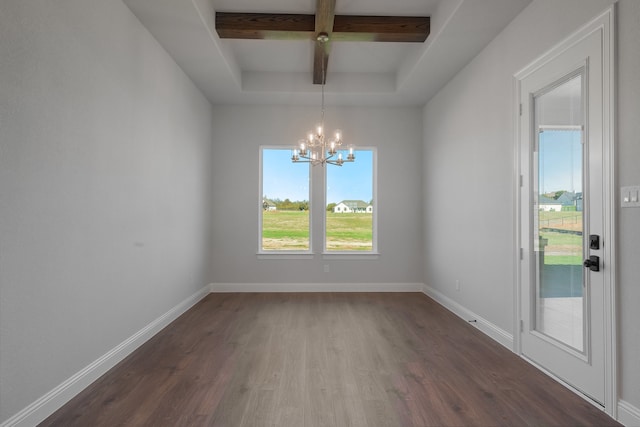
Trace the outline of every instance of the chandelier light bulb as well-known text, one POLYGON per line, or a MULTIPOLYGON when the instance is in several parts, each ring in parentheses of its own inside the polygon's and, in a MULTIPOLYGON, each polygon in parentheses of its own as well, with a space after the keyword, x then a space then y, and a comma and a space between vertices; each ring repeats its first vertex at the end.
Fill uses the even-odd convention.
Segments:
POLYGON ((351 162, 355 160, 355 157, 353 147, 350 147, 349 149, 349 153, 347 157, 347 161, 351 162))

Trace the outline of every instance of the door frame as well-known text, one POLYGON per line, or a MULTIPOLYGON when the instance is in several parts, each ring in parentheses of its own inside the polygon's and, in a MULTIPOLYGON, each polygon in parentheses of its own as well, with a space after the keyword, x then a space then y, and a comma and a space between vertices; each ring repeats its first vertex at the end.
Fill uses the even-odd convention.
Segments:
MULTIPOLYGON (((521 208, 522 197, 520 189, 523 185, 524 173, 522 164, 520 115, 522 101, 520 97, 521 80, 564 52, 580 41, 596 33, 600 35, 602 42, 603 74, 603 127, 602 131, 603 145, 603 204, 602 208, 604 243, 606 249, 602 255, 602 265, 607 267, 604 271, 604 322, 605 370, 604 411, 613 418, 617 419, 617 343, 616 286, 616 214, 615 119, 615 3, 592 20, 521 70, 514 74, 513 81, 514 107, 514 178, 514 260, 514 344, 513 351, 522 357, 521 335, 522 303, 521 285, 522 263, 521 208)), ((590 402, 595 403, 576 389, 525 357, 525 359, 590 402)))

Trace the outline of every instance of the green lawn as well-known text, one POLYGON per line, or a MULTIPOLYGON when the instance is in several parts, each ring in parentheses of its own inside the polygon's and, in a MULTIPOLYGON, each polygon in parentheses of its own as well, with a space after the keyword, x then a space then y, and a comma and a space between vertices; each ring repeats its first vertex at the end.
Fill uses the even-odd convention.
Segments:
MULTIPOLYGON (((263 231, 262 246, 263 250, 309 250, 309 211, 263 211, 263 231)), ((368 251, 372 250, 372 214, 339 214, 327 212, 327 251, 343 251, 347 250, 368 251)))
POLYGON ((327 235, 327 251, 334 251, 355 250, 364 251, 370 251, 373 249, 372 244, 373 229, 372 224, 372 214, 362 213, 331 213, 327 212, 327 221, 326 225, 327 235))
MULTIPOLYGON (((263 250, 309 250, 309 211, 264 211, 263 216, 263 250)), ((372 251, 372 214, 352 213, 327 213, 327 251, 343 251, 347 250, 364 251, 372 251)), ((569 233, 563 233, 543 230, 540 235, 548 241, 545 250, 545 264, 552 265, 577 265, 582 263, 582 236, 569 233)), ((545 218, 557 219, 573 212, 545 212, 545 218)))
POLYGON ((545 264, 550 265, 580 265, 582 262, 582 242, 583 236, 576 234, 544 231, 539 234, 547 241, 545 248, 545 264))
POLYGON ((262 241, 262 250, 309 250, 309 211, 264 211, 262 228, 263 232, 262 241))

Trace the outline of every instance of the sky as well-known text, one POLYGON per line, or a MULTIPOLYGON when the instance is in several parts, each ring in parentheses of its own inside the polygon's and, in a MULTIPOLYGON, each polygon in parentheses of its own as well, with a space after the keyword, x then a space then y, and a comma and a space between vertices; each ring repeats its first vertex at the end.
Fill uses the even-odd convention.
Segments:
POLYGON ((582 192, 582 154, 581 131, 553 130, 546 130, 540 134, 539 145, 539 193, 544 194, 562 190, 576 192, 582 192))
MULTIPOLYGON (((291 163, 291 150, 283 149, 263 149, 263 196, 272 199, 298 201, 309 200, 309 163, 291 163)), ((373 197, 373 152, 369 150, 355 150, 356 160, 352 163, 345 163, 342 167, 330 165, 324 167, 327 172, 327 203, 338 203, 343 200, 362 200, 368 203, 373 197)), ((343 158, 347 157, 347 152, 343 151, 343 158)), ((319 169, 323 166, 314 166, 319 169)))

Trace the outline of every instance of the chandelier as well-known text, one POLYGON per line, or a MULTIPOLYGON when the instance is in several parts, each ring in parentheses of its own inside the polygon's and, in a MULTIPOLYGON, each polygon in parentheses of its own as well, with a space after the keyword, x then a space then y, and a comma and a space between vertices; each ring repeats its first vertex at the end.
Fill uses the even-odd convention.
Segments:
MULTIPOLYGON (((341 166, 346 162, 354 162, 355 158, 354 152, 351 146, 345 160, 339 150, 343 143, 342 137, 342 133, 339 129, 334 132, 331 138, 326 138, 324 127, 324 88, 326 79, 325 72, 325 62, 323 57, 322 62, 322 74, 321 91, 322 95, 321 110, 321 119, 320 123, 316 125, 314 131, 309 131, 306 139, 301 139, 298 144, 298 148, 293 150, 291 160, 295 163, 311 163, 312 166, 328 164, 341 166)), ((328 43, 329 37, 327 33, 320 33, 317 37, 317 41, 323 44, 328 43)))

